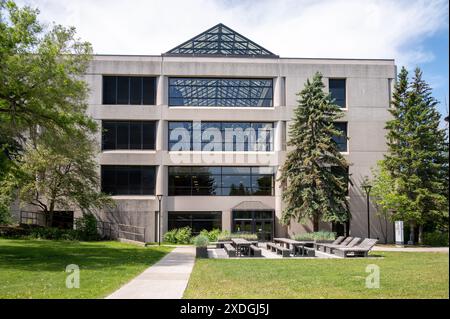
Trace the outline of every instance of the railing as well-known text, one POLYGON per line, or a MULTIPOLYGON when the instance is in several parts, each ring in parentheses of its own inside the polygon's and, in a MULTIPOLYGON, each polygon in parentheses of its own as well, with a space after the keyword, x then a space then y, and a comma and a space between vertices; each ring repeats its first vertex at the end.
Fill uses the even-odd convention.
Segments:
MULTIPOLYGON (((98 232, 103 239, 115 239, 119 238, 142 242, 145 242, 146 236, 146 231, 145 227, 123 224, 114 223, 98 220, 96 224, 98 232)), ((20 224, 36 225, 40 226, 47 227, 47 215, 42 212, 30 211, 20 211, 20 224)), ((76 229, 77 221, 82 219, 80 218, 73 218, 73 220, 71 228, 76 229)))
POLYGON ((118 228, 118 238, 142 242, 145 242, 145 234, 146 232, 145 227, 131 225, 121 224, 117 224, 118 228))

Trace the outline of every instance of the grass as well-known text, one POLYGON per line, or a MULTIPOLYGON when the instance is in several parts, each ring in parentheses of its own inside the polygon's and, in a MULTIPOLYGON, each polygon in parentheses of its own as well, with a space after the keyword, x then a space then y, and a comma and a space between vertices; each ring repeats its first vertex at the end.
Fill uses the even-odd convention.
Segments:
POLYGON ((118 242, 82 242, 35 240, 14 240, 0 239, 0 298, 103 298, 123 285, 168 253, 173 248, 165 247, 151 247, 146 248, 118 242), (66 279, 69 274, 65 272, 66 266, 70 264, 77 264, 80 269, 80 288, 67 289, 65 285, 66 279))
POLYGON ((183 298, 363 298, 449 298, 449 257, 448 253, 376 252, 376 255, 385 258, 367 259, 281 259, 271 260, 201 259, 197 260, 187 288, 183 298), (366 268, 370 263, 380 266, 380 289, 369 289, 365 287, 366 277, 370 274, 365 272, 366 268))

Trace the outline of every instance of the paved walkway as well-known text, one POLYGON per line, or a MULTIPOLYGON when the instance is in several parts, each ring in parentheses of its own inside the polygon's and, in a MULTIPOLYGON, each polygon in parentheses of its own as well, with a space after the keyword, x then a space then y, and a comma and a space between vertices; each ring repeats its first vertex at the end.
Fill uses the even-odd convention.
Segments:
POLYGON ((146 270, 135 278, 107 297, 107 299, 181 299, 188 282, 195 260, 195 247, 177 247, 158 262, 146 270))
POLYGON ((408 247, 382 246, 376 246, 371 250, 376 251, 385 251, 390 252, 388 251, 397 252, 438 252, 449 253, 449 247, 408 247))

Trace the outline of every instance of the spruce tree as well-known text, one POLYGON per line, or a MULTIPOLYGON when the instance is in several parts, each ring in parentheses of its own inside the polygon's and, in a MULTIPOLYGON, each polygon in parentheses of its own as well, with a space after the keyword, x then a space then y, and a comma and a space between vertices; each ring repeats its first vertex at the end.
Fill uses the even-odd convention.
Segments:
POLYGON ((318 231, 320 221, 344 223, 349 217, 349 209, 346 197, 347 185, 347 178, 332 171, 346 171, 348 165, 343 155, 339 152, 337 144, 333 140, 334 135, 339 137, 342 133, 336 129, 334 123, 343 116, 343 112, 333 102, 330 94, 325 93, 321 73, 316 73, 311 81, 307 80, 304 89, 298 94, 299 98, 293 121, 289 129, 290 138, 288 145, 293 148, 288 154, 285 162, 281 169, 281 175, 280 180, 286 187, 282 195, 284 201, 286 205, 282 215, 282 222, 287 225, 294 219, 301 223, 305 223, 309 220, 313 221, 314 231, 318 231))
POLYGON ((411 236, 409 241, 414 242, 414 228, 419 225, 419 243, 422 243, 422 226, 428 222, 448 219, 448 145, 446 131, 439 127, 440 121, 440 114, 436 111, 437 100, 431 96, 431 88, 422 78, 422 71, 417 67, 412 82, 408 84, 408 73, 404 67, 399 74, 393 97, 393 107, 390 111, 393 117, 386 125, 388 132, 387 136, 388 150, 384 163, 395 185, 394 189, 395 195, 389 208, 394 212, 393 217, 409 223, 411 236))

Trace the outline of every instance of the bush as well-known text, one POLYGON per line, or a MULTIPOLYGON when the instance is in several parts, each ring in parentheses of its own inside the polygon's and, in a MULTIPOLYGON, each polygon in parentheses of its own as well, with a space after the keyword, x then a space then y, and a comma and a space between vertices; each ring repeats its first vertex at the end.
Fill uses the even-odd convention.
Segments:
POLYGON ((294 236, 294 239, 300 241, 306 241, 313 240, 317 241, 322 240, 334 240, 336 235, 334 232, 322 231, 317 231, 319 232, 314 232, 308 233, 298 234, 294 236))
POLYGON ((443 232, 433 231, 435 232, 424 233, 423 236, 423 242, 425 245, 434 246, 449 246, 449 236, 447 232, 443 232))
POLYGON ((219 236, 221 233, 222 232, 218 229, 214 229, 210 231, 204 230, 203 229, 200 233, 200 235, 206 236, 208 238, 209 242, 215 242, 217 241, 219 236))
POLYGON ((166 242, 174 244, 188 244, 191 242, 192 232, 191 228, 187 226, 186 227, 175 229, 173 229, 165 233, 163 239, 166 242))
POLYGON ((175 237, 178 244, 189 244, 191 240, 192 235, 192 231, 190 227, 184 227, 177 230, 175 237))
POLYGON ((257 234, 251 233, 242 232, 236 233, 231 233, 227 231, 224 231, 218 236, 218 240, 227 241, 231 240, 231 238, 239 238, 255 241, 253 240, 258 240, 257 234))
POLYGON ((178 229, 173 229, 171 230, 166 232, 163 237, 163 241, 165 242, 172 243, 176 243, 176 239, 175 235, 176 235, 178 229))
POLYGON ((97 222, 95 218, 92 214, 84 214, 82 218, 75 221, 76 229, 63 229, 51 227, 46 227, 35 225, 30 225, 22 224, 18 226, 0 226, 0 237, 9 238, 29 238, 36 239, 59 240, 69 240, 73 241, 77 240, 88 241, 101 240, 97 230, 97 222))
POLYGON ((200 234, 200 235, 197 236, 193 238, 193 244, 197 247, 206 247, 208 245, 209 241, 208 237, 200 234))
POLYGON ((88 241, 92 241, 99 240, 100 236, 97 229, 97 221, 94 215, 90 213, 83 213, 82 217, 76 220, 75 225, 76 231, 80 240, 88 241))

